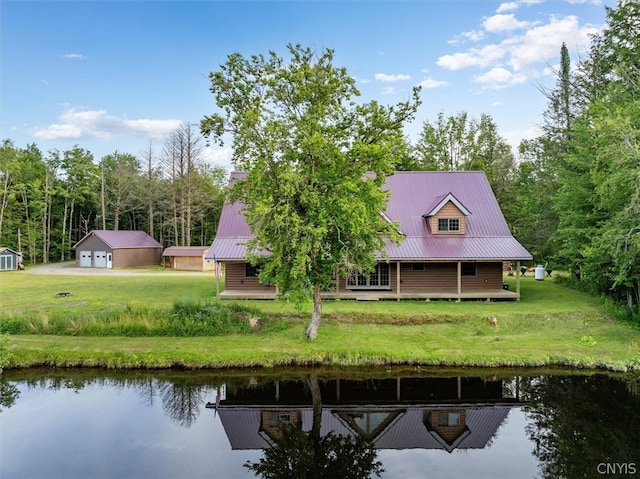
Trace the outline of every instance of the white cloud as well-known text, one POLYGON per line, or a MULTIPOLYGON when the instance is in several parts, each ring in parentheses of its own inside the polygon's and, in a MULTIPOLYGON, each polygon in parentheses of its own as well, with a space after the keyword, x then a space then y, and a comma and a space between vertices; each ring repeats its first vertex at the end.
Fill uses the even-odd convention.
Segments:
POLYGON ((517 20, 514 14, 498 14, 487 18, 483 22, 483 27, 489 32, 495 33, 498 32, 505 32, 526 28, 529 24, 529 22, 517 20))
POLYGON ((519 6, 517 2, 505 2, 507 3, 503 3, 497 8, 497 13, 504 13, 502 12, 517 10, 519 6))
POLYGON ((493 68, 484 74, 475 76, 472 82, 480 84, 486 89, 500 89, 526 82, 528 77, 526 75, 519 73, 514 73, 502 67, 498 66, 493 68))
POLYGON ((223 148, 215 149, 212 147, 205 147, 202 152, 202 156, 203 160, 213 166, 220 167, 224 168, 230 171, 234 170, 233 169, 233 165, 231 160, 232 156, 232 148, 223 148))
POLYGON ((374 76, 376 80, 384 82, 389 82, 404 81, 409 80, 411 79, 410 75, 403 74, 391 75, 386 74, 382 73, 376 73, 374 76))
POLYGON ((382 95, 389 95, 395 93, 395 87, 385 87, 381 92, 382 95))
POLYGON ((157 139, 163 139, 169 133, 179 127, 182 121, 174 119, 159 120, 147 119, 138 119, 132 120, 122 117, 118 117, 107 114, 106 110, 80 110, 69 108, 58 117, 59 121, 46 127, 35 129, 32 133, 38 138, 44 140, 67 139, 88 139, 93 138, 110 139, 116 137, 131 137, 157 139))
POLYGON ((479 30, 473 30, 471 31, 462 33, 461 36, 467 39, 475 42, 480 40, 485 37, 484 36, 484 32, 479 30))
POLYGON ((561 44, 565 42, 570 51, 578 51, 586 49, 590 42, 591 36, 598 32, 598 28, 591 25, 580 26, 577 16, 571 15, 560 19, 552 17, 549 23, 535 27, 529 30, 522 36, 510 41, 510 58, 509 63, 515 71, 521 71, 529 69, 537 63, 544 63, 559 55, 561 44))
POLYGON ((87 59, 86 58, 86 56, 82 54, 76 53, 67 53, 69 54, 64 54, 62 57, 66 59, 83 60, 87 59))
POLYGON ((436 88, 446 86, 449 84, 447 81, 441 81, 435 80, 431 78, 429 78, 422 80, 418 85, 425 89, 429 89, 436 88))
POLYGON ((456 53, 452 55, 444 55, 439 58, 436 63, 443 68, 454 71, 471 67, 486 67, 503 58, 506 52, 501 45, 489 45, 481 49, 473 48, 461 53, 456 53))
MULTIPOLYGON (((571 55, 588 49, 592 35, 600 31, 598 26, 587 24, 580 24, 578 17, 574 15, 561 17, 550 16, 545 23, 538 22, 532 23, 518 21, 513 14, 499 14, 484 20, 484 27, 493 34, 502 36, 502 41, 480 47, 469 48, 465 51, 444 55, 438 58, 437 65, 447 70, 454 71, 470 68, 481 70, 474 78, 473 82, 482 86, 483 90, 504 88, 526 82, 528 78, 534 78, 550 74, 548 65, 556 62, 563 42, 567 45, 571 55), (526 30, 516 35, 514 31, 522 28, 526 30)), ((502 12, 514 7, 513 2, 499 6, 502 12)), ((538 2, 530 0, 519 4, 533 4, 538 2)))

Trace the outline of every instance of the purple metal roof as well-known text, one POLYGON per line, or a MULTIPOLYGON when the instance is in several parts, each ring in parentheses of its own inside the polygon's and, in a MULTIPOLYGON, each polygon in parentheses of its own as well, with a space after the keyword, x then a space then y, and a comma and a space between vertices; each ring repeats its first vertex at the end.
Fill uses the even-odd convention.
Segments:
POLYGON ((76 248, 86 239, 91 236, 95 236, 101 240, 112 249, 131 248, 162 248, 162 245, 146 233, 142 231, 116 230, 94 230, 79 241, 73 246, 76 248))
MULTIPOLYGON (((512 406, 477 406, 476 405, 432 405, 424 407, 388 406, 367 406, 363 408, 348 406, 330 406, 322 409, 321 424, 321 436, 331 432, 342 435, 353 436, 357 434, 338 416, 337 411, 356 412, 363 410, 367 412, 377 411, 400 414, 372 440, 377 449, 445 449, 445 445, 424 425, 424 417, 431 411, 454 409, 464 409, 466 413, 466 423, 468 434, 456 445, 456 449, 478 449, 485 448, 509 414, 512 406)), ((309 407, 263 405, 265 406, 246 406, 220 407, 218 413, 224 429, 233 450, 262 449, 268 447, 269 443, 260 433, 261 411, 295 410, 300 413, 302 430, 307 431, 311 430, 313 421, 313 410, 309 407)))
POLYGON ((202 256, 209 248, 205 246, 173 246, 165 249, 163 252, 162 256, 178 256, 195 257, 202 256))
MULTIPOLYGON (((406 237, 401 245, 387 244, 386 252, 391 260, 532 260, 531 254, 512 236, 484 172, 479 171, 457 172, 398 172, 387 179, 385 186, 391 193, 386 214, 390 220, 400 222, 400 230, 406 237), (423 215, 449 194, 452 194, 471 214, 466 217, 466 235, 433 235, 423 215)), ((252 237, 249 228, 241 212, 242 206, 239 202, 223 206, 217 235, 205 257, 223 260, 242 260, 246 254, 246 242, 252 237)), ((245 177, 245 173, 234 172, 231 176, 231 181, 245 177)))

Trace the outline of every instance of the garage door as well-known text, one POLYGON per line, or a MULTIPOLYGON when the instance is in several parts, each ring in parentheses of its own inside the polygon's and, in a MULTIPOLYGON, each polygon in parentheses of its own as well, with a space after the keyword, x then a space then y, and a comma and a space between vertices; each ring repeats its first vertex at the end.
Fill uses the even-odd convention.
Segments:
POLYGON ((95 251, 94 254, 93 259, 93 263, 94 267, 106 268, 107 264, 106 257, 106 252, 104 251, 95 251))
POLYGON ((91 252, 89 251, 80 251, 79 256, 80 254, 79 266, 82 267, 91 267, 91 252))

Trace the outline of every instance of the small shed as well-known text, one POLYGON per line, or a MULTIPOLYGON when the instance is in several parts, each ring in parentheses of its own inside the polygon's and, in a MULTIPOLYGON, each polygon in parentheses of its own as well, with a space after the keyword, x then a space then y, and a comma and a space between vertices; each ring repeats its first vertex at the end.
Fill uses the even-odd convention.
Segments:
POLYGON ((208 246, 173 246, 165 249, 162 255, 163 259, 164 267, 179 270, 202 271, 214 270, 214 261, 206 261, 205 256, 209 248, 208 246))
POLYGON ((146 233, 142 231, 119 230, 115 231, 105 230, 93 230, 74 245, 76 252, 76 265, 80 267, 109 268, 139 266, 152 266, 161 264, 162 250, 162 245, 146 233))
POLYGON ((22 254, 14 250, 7 247, 0 247, 0 271, 4 271, 17 270, 20 263, 22 263, 22 254))

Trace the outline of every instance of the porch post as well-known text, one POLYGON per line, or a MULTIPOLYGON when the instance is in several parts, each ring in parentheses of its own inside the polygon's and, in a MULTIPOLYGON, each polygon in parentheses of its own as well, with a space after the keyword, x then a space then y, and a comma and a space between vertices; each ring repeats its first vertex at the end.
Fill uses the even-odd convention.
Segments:
POLYGON ((457 266, 457 291, 458 297, 457 301, 460 302, 461 300, 461 293, 462 295, 461 286, 461 281, 462 265, 461 261, 458 261, 457 266))
POLYGON ((516 289, 517 297, 516 301, 520 301, 520 284, 521 276, 520 265, 520 261, 517 261, 516 268, 516 289))
POLYGON ((400 269, 401 271, 400 265, 400 261, 396 262, 396 291, 397 301, 400 301, 400 269))
POLYGON ((340 297, 340 288, 339 290, 340 284, 340 279, 339 274, 336 273, 336 299, 339 299, 340 297))

